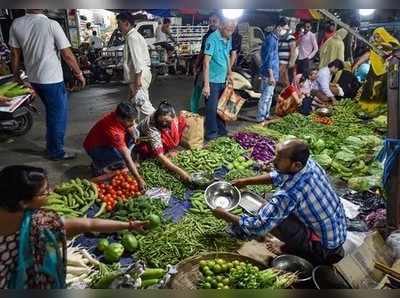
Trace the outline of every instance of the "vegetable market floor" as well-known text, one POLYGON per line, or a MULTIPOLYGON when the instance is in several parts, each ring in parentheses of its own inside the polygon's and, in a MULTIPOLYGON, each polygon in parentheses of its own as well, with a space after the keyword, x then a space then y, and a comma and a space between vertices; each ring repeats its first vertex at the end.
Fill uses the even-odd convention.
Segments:
MULTIPOLYGON (((53 185, 67 179, 78 177, 86 177, 90 175, 90 170, 89 168, 90 160, 83 150, 82 145, 84 139, 89 130, 96 121, 101 115, 110 111, 127 95, 127 86, 118 83, 89 85, 83 91, 72 93, 70 98, 69 122, 65 142, 65 148, 70 151, 78 153, 77 159, 70 161, 53 162, 44 158, 45 142, 45 117, 44 108, 40 100, 36 100, 35 105, 39 111, 34 117, 35 119, 34 124, 30 132, 25 136, 9 138, 4 136, 0 136, 0 168, 10 165, 21 164, 43 167, 48 170, 50 182, 53 185)), ((152 85, 150 91, 152 101, 155 107, 163 100, 166 99, 173 103, 178 111, 188 108, 193 86, 193 82, 192 78, 184 77, 175 77, 171 76, 166 78, 159 78, 152 85)), ((229 126, 229 130, 234 130, 249 123, 239 121, 229 126)))

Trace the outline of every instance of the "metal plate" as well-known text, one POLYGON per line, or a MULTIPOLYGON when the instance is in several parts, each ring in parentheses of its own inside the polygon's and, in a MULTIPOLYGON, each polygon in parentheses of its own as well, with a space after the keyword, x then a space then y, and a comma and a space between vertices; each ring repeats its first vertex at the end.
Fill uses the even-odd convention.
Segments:
POLYGON ((262 198, 262 197, 252 192, 248 191, 245 191, 241 192, 241 202, 240 200, 239 206, 251 214, 256 214, 257 212, 262 206, 265 202, 262 198))

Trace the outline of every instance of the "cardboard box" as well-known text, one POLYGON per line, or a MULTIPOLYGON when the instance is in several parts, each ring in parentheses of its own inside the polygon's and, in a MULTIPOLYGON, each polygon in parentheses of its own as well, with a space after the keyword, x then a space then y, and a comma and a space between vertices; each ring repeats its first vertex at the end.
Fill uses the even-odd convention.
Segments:
POLYGON ((338 263, 334 265, 337 270, 350 285, 352 288, 359 289, 382 288, 382 281, 385 277, 385 274, 375 268, 375 262, 377 261, 390 267, 394 264, 395 260, 394 256, 390 248, 386 244, 381 235, 377 232, 373 232, 365 238, 365 240, 363 244, 351 254, 347 256, 338 263))

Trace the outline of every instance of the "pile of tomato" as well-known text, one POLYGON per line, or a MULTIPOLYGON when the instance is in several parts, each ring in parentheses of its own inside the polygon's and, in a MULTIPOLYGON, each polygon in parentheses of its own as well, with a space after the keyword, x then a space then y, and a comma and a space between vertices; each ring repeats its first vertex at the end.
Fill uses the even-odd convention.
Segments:
POLYGON ((108 184, 102 183, 97 184, 99 192, 99 199, 106 204, 106 210, 111 211, 115 206, 119 200, 126 201, 127 199, 135 197, 140 195, 139 187, 137 181, 126 172, 118 171, 108 184))

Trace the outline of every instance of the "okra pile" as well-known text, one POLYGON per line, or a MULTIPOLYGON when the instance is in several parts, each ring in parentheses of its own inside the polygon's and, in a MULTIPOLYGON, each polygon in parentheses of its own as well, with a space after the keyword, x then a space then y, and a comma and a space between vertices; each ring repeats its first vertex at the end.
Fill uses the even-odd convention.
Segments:
POLYGON ((94 184, 89 181, 85 179, 80 179, 78 178, 65 183, 64 183, 57 187, 55 189, 48 197, 47 205, 44 207, 65 216, 74 217, 84 216, 92 205, 94 204, 98 196, 97 188, 94 184))

